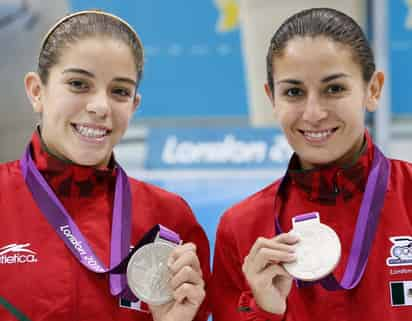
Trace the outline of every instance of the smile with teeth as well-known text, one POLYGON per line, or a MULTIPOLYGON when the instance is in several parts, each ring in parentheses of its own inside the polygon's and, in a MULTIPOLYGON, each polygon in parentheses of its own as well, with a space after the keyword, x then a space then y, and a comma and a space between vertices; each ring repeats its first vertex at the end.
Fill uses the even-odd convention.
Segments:
POLYGON ((310 140, 322 140, 328 138, 335 130, 336 132, 336 128, 332 129, 331 129, 319 131, 308 131, 302 130, 300 131, 304 136, 310 140))
POLYGON ((92 128, 82 125, 77 125, 77 124, 73 126, 78 133, 83 136, 89 138, 93 138, 97 139, 105 137, 109 132, 107 129, 96 128, 92 128))

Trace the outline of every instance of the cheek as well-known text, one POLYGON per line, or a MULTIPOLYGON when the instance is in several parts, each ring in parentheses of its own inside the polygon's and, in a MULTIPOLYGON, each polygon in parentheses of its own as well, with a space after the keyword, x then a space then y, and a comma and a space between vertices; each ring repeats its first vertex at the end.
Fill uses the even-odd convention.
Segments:
POLYGON ((300 115, 297 111, 290 108, 283 108, 280 106, 276 113, 275 112, 276 118, 280 126, 285 132, 285 133, 292 130, 293 129, 293 125, 299 120, 300 115))
POLYGON ((56 123, 57 125, 63 117, 64 117, 60 111, 55 108, 49 108, 48 106, 44 106, 43 110, 41 114, 41 118, 43 125, 43 127, 47 126, 48 127, 56 127, 56 123))
POLYGON ((113 121, 118 128, 123 132, 127 129, 130 119, 131 121, 132 115, 131 109, 129 106, 129 108, 125 106, 119 106, 119 108, 115 107, 113 114, 113 121))
POLYGON ((49 100, 44 108, 44 112, 49 119, 54 121, 60 120, 69 119, 75 116, 82 111, 85 105, 82 99, 81 99, 65 95, 67 96, 57 97, 57 99, 49 100))
POLYGON ((344 108, 339 109, 338 118, 344 121, 348 127, 355 128, 359 127, 364 125, 365 119, 365 110, 363 106, 354 106, 350 108, 349 109, 347 104, 344 108))

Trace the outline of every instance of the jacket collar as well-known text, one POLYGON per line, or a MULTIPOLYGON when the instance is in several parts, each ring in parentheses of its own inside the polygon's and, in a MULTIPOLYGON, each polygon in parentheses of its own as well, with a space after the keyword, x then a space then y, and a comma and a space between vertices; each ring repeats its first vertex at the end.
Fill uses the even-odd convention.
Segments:
POLYGON ((73 196, 88 197, 103 189, 107 190, 107 188, 112 191, 116 176, 116 170, 113 156, 108 167, 100 170, 94 167, 79 165, 59 158, 50 153, 41 138, 39 129, 33 133, 31 143, 31 150, 33 159, 36 166, 46 180, 52 188, 58 197, 68 197, 73 196))
POLYGON ((363 193, 373 158, 373 142, 367 130, 365 133, 365 141, 361 151, 357 157, 352 163, 345 166, 329 166, 308 170, 301 170, 299 160, 296 154, 293 155, 288 166, 287 174, 291 180, 291 183, 306 193, 309 200, 332 205, 336 203, 337 197, 341 195, 345 201, 350 200, 356 193, 363 193))

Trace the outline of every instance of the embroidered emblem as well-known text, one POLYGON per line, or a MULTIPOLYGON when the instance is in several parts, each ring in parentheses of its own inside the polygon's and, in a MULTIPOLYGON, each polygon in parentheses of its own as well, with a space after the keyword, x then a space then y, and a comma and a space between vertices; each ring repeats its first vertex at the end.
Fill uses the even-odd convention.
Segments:
POLYGON ((398 281, 396 282, 390 282, 391 300, 392 307, 393 306, 412 306, 412 281, 398 281))
POLYGON ((391 256, 387 258, 386 262, 388 266, 399 266, 412 265, 412 236, 397 236, 395 237, 391 237, 389 238, 393 245, 392 246, 390 252, 391 256))
POLYGON ((125 308, 146 313, 151 313, 147 304, 141 301, 134 302, 124 299, 120 298, 119 301, 119 305, 121 308, 125 308))

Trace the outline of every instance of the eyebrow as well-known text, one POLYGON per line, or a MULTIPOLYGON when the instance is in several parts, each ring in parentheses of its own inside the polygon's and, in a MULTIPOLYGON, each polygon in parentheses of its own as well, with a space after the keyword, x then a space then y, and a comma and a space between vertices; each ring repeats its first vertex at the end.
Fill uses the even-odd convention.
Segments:
POLYGON ((92 73, 86 70, 78 68, 70 68, 63 70, 62 74, 71 73, 77 73, 88 76, 88 77, 95 78, 95 75, 92 73))
POLYGON ((133 80, 129 78, 123 77, 118 77, 113 79, 115 81, 121 82, 125 82, 130 84, 134 86, 135 88, 137 85, 136 81, 133 80))
MULTIPOLYGON (((322 83, 326 83, 339 78, 346 77, 351 77, 347 74, 343 73, 336 73, 323 78, 321 80, 322 83)), ((276 84, 285 83, 296 85, 299 85, 303 83, 302 81, 295 79, 283 79, 278 81, 277 80, 276 84)))
MULTIPOLYGON (((86 70, 79 68, 69 68, 64 70, 63 70, 62 74, 71 73, 76 73, 81 74, 87 76, 91 78, 95 78, 95 75, 92 73, 86 70)), ((138 85, 137 84, 136 81, 126 77, 117 77, 113 79, 113 81, 124 82, 128 83, 134 86, 138 85)))
POLYGON ((338 78, 343 78, 341 77, 347 78, 345 77, 350 77, 350 75, 343 73, 336 73, 338 74, 333 74, 322 79, 321 82, 324 83, 329 82, 338 78))

